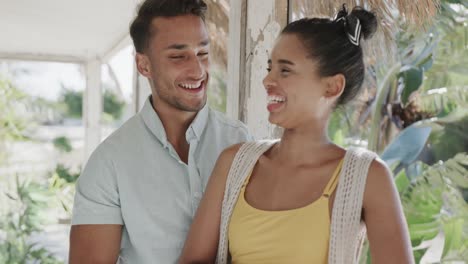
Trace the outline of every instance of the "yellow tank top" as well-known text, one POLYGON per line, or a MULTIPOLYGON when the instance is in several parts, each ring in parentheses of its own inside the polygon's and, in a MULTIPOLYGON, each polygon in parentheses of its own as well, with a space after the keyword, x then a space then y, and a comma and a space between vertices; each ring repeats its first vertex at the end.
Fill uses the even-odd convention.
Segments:
POLYGON ((266 211, 254 208, 245 201, 245 189, 250 179, 250 174, 242 187, 230 220, 228 234, 230 255, 233 264, 286 263, 327 263, 330 229, 329 197, 333 192, 338 182, 338 176, 343 163, 343 159, 336 168, 321 197, 309 205, 296 209, 277 211, 266 211))

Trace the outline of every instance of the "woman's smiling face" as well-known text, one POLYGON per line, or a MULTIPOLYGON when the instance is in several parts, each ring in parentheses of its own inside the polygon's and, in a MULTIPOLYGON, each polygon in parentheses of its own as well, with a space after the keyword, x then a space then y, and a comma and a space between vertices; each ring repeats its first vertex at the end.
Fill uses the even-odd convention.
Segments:
POLYGON ((267 108, 269 112, 269 122, 285 128, 294 128, 303 124, 323 119, 331 108, 329 100, 325 100, 329 82, 329 78, 323 78, 319 75, 318 66, 318 62, 310 56, 299 37, 295 34, 281 34, 274 47, 270 58, 268 62, 268 73, 263 81, 268 97, 268 103, 267 108))

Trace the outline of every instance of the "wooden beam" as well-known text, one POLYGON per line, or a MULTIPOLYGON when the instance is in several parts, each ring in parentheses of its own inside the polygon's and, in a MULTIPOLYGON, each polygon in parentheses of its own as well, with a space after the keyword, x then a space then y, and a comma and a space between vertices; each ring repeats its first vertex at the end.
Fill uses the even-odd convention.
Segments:
POLYGON ((105 62, 106 66, 107 66, 110 77, 114 83, 115 85, 115 93, 119 100, 124 101, 125 101, 125 97, 124 96, 122 86, 120 82, 117 77, 117 75, 109 62, 105 62))
POLYGON ((245 69, 245 50, 246 38, 245 38, 247 15, 247 0, 238 0, 236 1, 231 1, 229 17, 229 30, 228 53, 228 63, 227 67, 228 72, 227 95, 227 115, 234 119, 239 119, 241 113, 239 105, 240 103, 240 94, 244 83, 245 69))
POLYGON ((73 63, 82 64, 86 62, 86 59, 81 57, 64 55, 54 54, 43 54, 21 53, 10 53, 0 52, 0 59, 9 60, 32 61, 39 61, 44 62, 42 61, 52 62, 73 63))
POLYGON ((101 61, 96 59, 87 62, 85 66, 86 68, 86 87, 83 98, 83 121, 85 129, 85 148, 84 155, 85 153, 84 161, 86 162, 89 157, 101 141, 101 121, 103 100, 101 82, 101 61))
POLYGON ((272 125, 268 121, 268 113, 266 109, 267 101, 266 93, 262 82, 266 74, 267 63, 273 44, 288 20, 288 0, 255 0, 247 2, 247 19, 245 35, 245 52, 245 62, 241 62, 243 69, 243 73, 245 77, 239 91, 240 112, 239 119, 246 123, 252 133, 257 139, 268 138, 275 138, 280 136, 282 130, 272 125))
POLYGON ((106 63, 119 52, 123 49, 131 45, 132 45, 132 40, 128 32, 125 32, 114 44, 110 46, 106 52, 101 56, 103 64, 104 63, 106 63))

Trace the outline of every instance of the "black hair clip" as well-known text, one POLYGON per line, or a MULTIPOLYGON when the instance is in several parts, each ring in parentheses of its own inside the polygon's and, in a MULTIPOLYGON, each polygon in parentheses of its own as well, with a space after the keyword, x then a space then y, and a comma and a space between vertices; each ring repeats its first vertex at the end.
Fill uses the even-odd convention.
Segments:
POLYGON ((356 17, 351 15, 348 15, 348 11, 346 5, 347 4, 343 4, 342 8, 337 14, 334 21, 338 22, 343 20, 344 22, 345 29, 347 36, 351 43, 357 46, 360 44, 361 26, 360 20, 356 17))
POLYGON ((338 22, 342 20, 345 20, 348 15, 348 11, 346 5, 347 4, 343 4, 342 8, 337 14, 334 20, 336 22, 338 22))

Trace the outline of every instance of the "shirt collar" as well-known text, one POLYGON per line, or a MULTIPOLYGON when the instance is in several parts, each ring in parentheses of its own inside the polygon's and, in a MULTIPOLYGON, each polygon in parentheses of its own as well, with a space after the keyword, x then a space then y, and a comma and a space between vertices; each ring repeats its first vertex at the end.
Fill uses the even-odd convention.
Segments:
MULTIPOLYGON (((164 146, 165 148, 169 144, 165 130, 161 120, 156 112, 153 107, 151 101, 151 96, 149 96, 140 112, 141 115, 145 124, 164 146)), ((198 113, 186 132, 186 138, 189 143, 192 139, 196 139, 199 141, 205 128, 208 121, 209 108, 206 104, 198 113)))
MULTIPOLYGON (((197 115, 190 126, 189 127, 188 131, 192 130, 194 133, 198 141, 200 140, 203 132, 205 128, 208 121, 209 108, 207 104, 197 113, 197 115)), ((186 132, 186 136, 187 140, 189 138, 187 134, 186 132)))
POLYGON ((165 130, 161 121, 158 115, 154 109, 153 108, 151 101, 151 96, 149 96, 140 112, 140 116, 141 115, 144 122, 147 127, 157 138, 164 146, 165 147, 167 147, 168 143, 168 142, 165 130))

